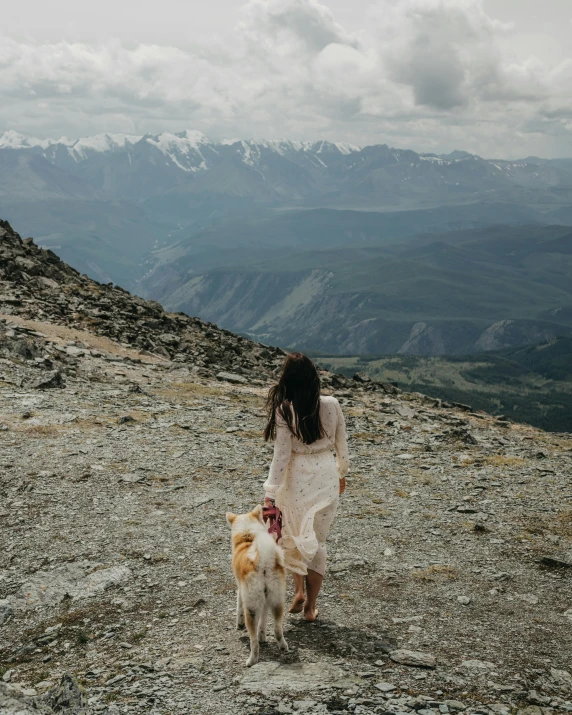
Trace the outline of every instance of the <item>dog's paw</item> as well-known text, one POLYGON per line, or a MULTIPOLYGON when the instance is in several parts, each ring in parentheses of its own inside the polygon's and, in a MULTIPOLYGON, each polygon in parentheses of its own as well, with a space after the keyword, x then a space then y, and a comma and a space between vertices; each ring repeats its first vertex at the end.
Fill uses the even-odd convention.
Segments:
POLYGON ((267 641, 267 637, 265 633, 261 632, 260 632, 258 636, 258 639, 260 643, 266 643, 267 641))
POLYGON ((251 655, 246 661, 246 667, 250 667, 257 663, 258 662, 258 658, 253 655, 251 655))
POLYGON ((289 650, 288 644, 284 638, 282 638, 282 640, 278 643, 280 650, 284 652, 288 652, 289 650))
POLYGON ((244 621, 237 621, 236 625, 236 629, 239 630, 243 630, 245 629, 245 625, 244 621))

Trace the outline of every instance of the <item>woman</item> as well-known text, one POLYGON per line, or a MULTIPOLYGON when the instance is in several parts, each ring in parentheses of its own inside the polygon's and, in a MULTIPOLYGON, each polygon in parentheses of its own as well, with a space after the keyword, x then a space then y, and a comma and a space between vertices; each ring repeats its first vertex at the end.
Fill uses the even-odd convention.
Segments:
POLYGON ((267 401, 268 423, 264 432, 265 440, 275 439, 274 456, 265 486, 265 507, 276 506, 282 513, 283 523, 280 544, 284 550, 286 568, 293 573, 295 593, 290 612, 295 613, 303 611, 306 621, 314 621, 318 614, 316 603, 325 572, 326 554, 325 542, 336 512, 339 497, 345 489, 345 479, 349 466, 344 418, 338 401, 333 397, 320 396, 320 381, 316 368, 310 359, 298 352, 287 356, 278 384, 270 390, 267 401))

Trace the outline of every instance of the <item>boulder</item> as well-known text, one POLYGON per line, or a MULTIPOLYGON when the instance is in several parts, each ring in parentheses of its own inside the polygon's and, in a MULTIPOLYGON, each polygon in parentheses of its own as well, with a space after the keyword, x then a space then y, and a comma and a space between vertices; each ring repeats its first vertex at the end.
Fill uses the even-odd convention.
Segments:
POLYGON ((436 659, 434 655, 426 653, 404 649, 400 649, 390 652, 389 656, 392 660, 400 664, 415 667, 420 667, 432 669, 436 667, 436 659))
POLYGON ((81 715, 87 712, 87 696, 85 690, 73 677, 68 674, 64 674, 61 679, 60 683, 49 690, 45 697, 45 701, 54 712, 61 713, 68 715, 81 715))
POLYGON ((267 694, 280 691, 297 692, 314 691, 319 688, 326 687, 346 689, 354 685, 353 681, 348 678, 340 669, 327 663, 304 663, 284 664, 274 661, 269 662, 260 662, 245 672, 240 682, 239 690, 267 694))
POLYGON ((29 386, 33 389, 39 389, 41 390, 46 389, 61 388, 65 387, 65 380, 61 371, 57 370, 50 372, 33 381, 29 386))

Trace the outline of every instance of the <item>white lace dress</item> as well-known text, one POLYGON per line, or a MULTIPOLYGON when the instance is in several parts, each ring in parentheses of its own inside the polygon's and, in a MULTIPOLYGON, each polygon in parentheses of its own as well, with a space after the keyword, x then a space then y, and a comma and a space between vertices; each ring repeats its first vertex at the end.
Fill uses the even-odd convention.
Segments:
POLYGON ((294 572, 306 575, 308 568, 324 575, 326 562, 326 539, 336 512, 339 496, 339 479, 347 475, 349 467, 345 422, 340 405, 334 397, 321 396, 320 401, 320 415, 326 436, 309 445, 303 443, 292 434, 283 419, 277 414, 277 433, 273 458, 268 478, 264 485, 266 496, 273 499, 283 514, 282 538, 280 544, 284 550, 286 568, 294 572))

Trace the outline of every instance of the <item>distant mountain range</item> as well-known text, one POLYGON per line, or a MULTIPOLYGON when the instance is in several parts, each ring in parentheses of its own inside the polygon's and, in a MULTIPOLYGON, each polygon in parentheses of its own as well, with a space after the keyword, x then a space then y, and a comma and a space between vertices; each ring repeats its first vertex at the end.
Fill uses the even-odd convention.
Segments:
POLYGON ((344 143, 236 140, 212 141, 198 131, 139 136, 105 134, 74 140, 37 139, 9 131, 0 136, 0 210, 23 234, 33 236, 79 270, 103 282, 111 281, 166 303, 172 310, 184 310, 264 340, 287 346, 353 353, 451 354, 514 346, 568 333, 572 327, 569 227, 572 223, 572 159, 489 160, 461 151, 440 155, 378 145, 359 147, 344 143))
POLYGON ((150 205, 159 212, 177 210, 180 219, 192 220, 197 197, 213 196, 240 199, 268 205, 324 206, 374 209, 407 208, 489 198, 494 191, 496 200, 515 200, 534 192, 533 204, 564 205, 572 195, 572 160, 545 160, 533 157, 520 161, 486 160, 478 156, 459 151, 446 155, 426 154, 380 145, 358 147, 346 143, 238 140, 212 141, 198 131, 139 136, 104 134, 76 140, 37 139, 9 131, 0 136, 0 163, 7 162, 21 177, 29 179, 26 186, 14 182, 2 171, 0 196, 6 198, 85 198, 144 202, 160 196, 165 205, 155 199, 150 205))

